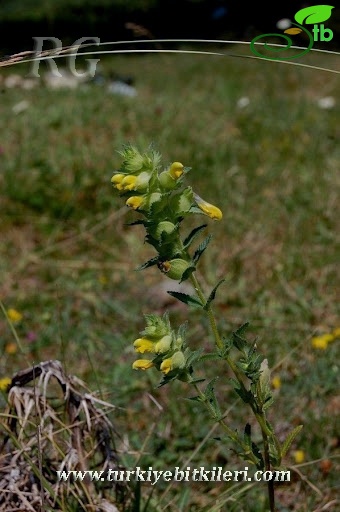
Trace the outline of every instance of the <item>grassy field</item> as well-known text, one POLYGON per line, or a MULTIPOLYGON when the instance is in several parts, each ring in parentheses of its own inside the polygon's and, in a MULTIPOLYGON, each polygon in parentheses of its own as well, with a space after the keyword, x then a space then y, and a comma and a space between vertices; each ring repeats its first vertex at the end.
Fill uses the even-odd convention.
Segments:
MULTIPOLYGON (((169 311, 174 324, 187 320, 192 346, 210 345, 208 325, 196 312, 170 300, 166 292, 173 286, 153 267, 140 273, 134 269, 155 254, 144 242, 141 228, 125 226, 135 217, 112 190, 110 178, 121 162, 117 151, 128 141, 145 150, 152 141, 166 164, 176 160, 192 168, 187 180, 202 197, 220 207, 224 215, 221 223, 208 222, 207 232, 214 237, 200 264, 199 274, 208 292, 221 277, 227 281, 219 290, 214 306, 223 332, 228 333, 249 320, 251 336, 258 336, 258 348, 268 358, 274 379, 276 404, 269 414, 280 433, 301 423, 305 425, 285 463, 295 467, 293 482, 277 489, 278 512, 337 510, 336 491, 339 484, 339 346, 337 340, 319 349, 312 344, 313 338, 339 329, 338 275, 340 130, 339 125, 339 75, 314 69, 243 58, 177 54, 147 54, 103 57, 99 65, 105 75, 113 72, 135 76, 136 98, 107 93, 103 86, 92 84, 73 90, 49 90, 43 86, 30 90, 2 88, 0 108, 0 238, 1 299, 6 312, 13 308, 20 314, 10 326, 3 314, 0 318, 1 377, 11 377, 13 373, 48 359, 59 359, 65 371, 84 380, 89 388, 117 407, 111 415, 119 436, 122 464, 158 467, 218 465, 231 469, 242 467, 228 443, 218 443, 210 418, 197 405, 181 398, 191 392, 179 381, 157 390, 158 374, 151 372, 136 373, 130 368, 135 358, 132 343, 144 326, 143 313, 169 311), (335 105, 322 109, 321 98, 334 97, 335 105), (18 113, 14 107, 25 100, 27 107, 18 113), (304 460, 294 457, 296 450, 302 451, 304 460)), ((150 497, 147 510, 198 511, 218 510, 259 512, 265 511, 265 484, 192 484, 170 486, 164 483, 143 488, 143 504, 150 497)), ((217 390, 234 428, 242 428, 249 418, 244 416, 225 374, 217 390)), ((339 57, 308 54, 301 63, 335 69, 339 57)), ((28 72, 23 65, 3 69, 2 75, 28 72)), ((218 373, 215 363, 207 366, 210 374, 218 373)), ((246 48, 232 48, 233 53, 247 53, 246 48)))

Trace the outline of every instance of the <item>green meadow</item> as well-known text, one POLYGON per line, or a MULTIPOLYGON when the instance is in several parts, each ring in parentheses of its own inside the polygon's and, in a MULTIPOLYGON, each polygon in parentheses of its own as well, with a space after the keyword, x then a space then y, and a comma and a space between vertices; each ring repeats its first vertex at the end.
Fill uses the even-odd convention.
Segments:
MULTIPOLYGON (((179 380, 158 389, 159 375, 156 371, 137 372, 131 368, 136 357, 132 344, 144 327, 143 314, 168 312, 174 326, 188 321, 188 335, 193 348, 212 344, 207 319, 166 294, 176 286, 155 267, 138 272, 137 267, 156 254, 144 241, 143 227, 127 225, 137 217, 112 188, 111 177, 122 163, 118 152, 128 141, 144 151, 152 144, 162 155, 165 166, 176 160, 191 168, 186 180, 201 197, 223 210, 222 221, 208 220, 205 232, 213 238, 201 261, 197 272, 207 294, 224 277, 213 304, 222 332, 228 335, 246 321, 260 353, 264 354, 271 368, 275 402, 268 415, 282 437, 300 423, 304 425, 284 463, 292 472, 291 482, 276 486, 278 512, 337 510, 339 481, 339 226, 340 100, 339 75, 318 68, 338 70, 338 56, 311 52, 291 65, 249 58, 248 47, 198 48, 241 55, 224 56, 172 53, 103 55, 97 67, 107 78, 113 73, 134 77, 137 96, 131 97, 107 92, 106 86, 88 82, 75 89, 50 90, 42 82, 33 90, 0 86, 0 267, 1 271, 0 296, 3 308, 0 318, 1 379, 46 360, 60 360, 65 372, 81 378, 94 394, 116 407, 109 414, 117 433, 116 443, 122 465, 169 469, 177 467, 222 466, 229 470, 243 469, 230 441, 220 441, 221 433, 198 403, 184 399, 193 392, 179 380), (331 340, 324 343, 318 337, 331 333, 331 340), (25 100, 24 108, 14 108, 25 100)), ((266 511, 266 484, 238 482, 163 483, 141 486, 140 511, 266 511)), ((208 375, 220 375, 216 391, 233 428, 242 429, 251 419, 230 387, 230 374, 213 362, 205 362, 208 375)), ((13 73, 25 76, 29 71, 29 63, 0 68, 2 79, 13 73)), ((85 510, 75 499, 64 503, 63 512, 85 510)), ((195 217, 184 225, 188 232, 199 223, 195 217)), ((5 411, 6 391, 0 398, 1 412, 5 411)), ((48 70, 41 62, 41 76, 48 70)))

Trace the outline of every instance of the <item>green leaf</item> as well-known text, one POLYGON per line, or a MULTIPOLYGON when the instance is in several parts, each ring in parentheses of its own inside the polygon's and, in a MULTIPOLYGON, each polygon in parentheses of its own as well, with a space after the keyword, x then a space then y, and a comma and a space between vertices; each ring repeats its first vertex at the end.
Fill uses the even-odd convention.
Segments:
POLYGON ((262 454, 260 450, 257 445, 253 442, 252 443, 252 451, 255 456, 258 460, 258 462, 256 465, 257 469, 262 470, 263 470, 265 465, 264 462, 262 454))
POLYGON ((303 427, 303 425, 300 425, 296 427, 295 428, 287 437, 285 441, 282 446, 281 453, 282 459, 286 455, 292 443, 298 434, 299 434, 303 427))
POLYGON ((202 242, 198 247, 194 254, 193 258, 193 262, 196 264, 203 253, 207 247, 212 237, 212 235, 208 235, 202 242))
POLYGON ((204 393, 206 398, 210 405, 210 407, 215 419, 218 420, 221 418, 221 412, 215 393, 214 389, 216 380, 219 378, 217 377, 216 377, 210 381, 206 388, 204 393))
POLYGON ((313 5, 315 6, 310 6, 302 9, 297 12, 294 17, 297 22, 302 25, 303 23, 310 24, 314 24, 323 22, 330 18, 332 9, 334 8, 334 6, 326 5, 313 5))
POLYGON ((180 281, 178 282, 181 283, 189 278, 192 273, 196 270, 196 267, 192 265, 193 266, 190 266, 184 271, 180 281))
POLYGON ((186 360, 186 366, 188 367, 192 365, 195 362, 199 360, 201 360, 203 349, 199 349, 199 350, 188 352, 188 356, 187 354, 184 355, 187 355, 186 360))
POLYGON ((158 256, 149 260, 140 266, 136 268, 136 271, 140 271, 147 268, 157 264, 158 262, 158 256))
POLYGON ((251 425, 248 423, 247 423, 244 430, 244 441, 250 448, 251 444, 251 425))
POLYGON ((173 291, 168 291, 167 293, 173 297, 186 304, 187 305, 192 306, 196 308, 202 308, 203 304, 197 299, 196 298, 184 293, 173 291))
POLYGON ((183 242, 184 249, 186 249, 190 246, 192 242, 198 235, 207 225, 208 224, 204 224, 202 225, 197 227, 193 229, 183 242))
POLYGON ((208 353, 204 354, 200 357, 200 361, 213 360, 221 360, 221 354, 217 352, 211 352, 213 353, 208 353))
POLYGON ((239 350, 242 351, 248 346, 248 342, 247 341, 243 336, 249 324, 248 322, 242 325, 242 326, 232 333, 234 346, 239 350))
POLYGON ((204 310, 207 310, 211 302, 215 299, 216 293, 216 292, 218 288, 225 280, 226 279, 221 279, 213 289, 210 294, 204 307, 204 310))

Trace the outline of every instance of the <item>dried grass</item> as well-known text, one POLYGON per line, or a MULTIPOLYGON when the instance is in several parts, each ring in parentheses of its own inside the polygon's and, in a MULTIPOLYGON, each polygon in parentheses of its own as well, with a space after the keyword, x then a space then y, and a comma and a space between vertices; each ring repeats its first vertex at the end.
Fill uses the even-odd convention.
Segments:
POLYGON ((122 468, 119 463, 114 441, 117 435, 107 415, 114 407, 98 398, 86 388, 85 384, 75 377, 65 375, 60 361, 50 360, 15 374, 9 387, 7 410, 2 416, 1 429, 5 433, 0 453, 0 510, 5 512, 24 511, 44 512, 48 510, 59 511, 84 510, 113 512, 127 510, 131 504, 131 490, 125 482, 91 481, 90 479, 81 481, 58 481, 56 471, 118 470, 122 468))

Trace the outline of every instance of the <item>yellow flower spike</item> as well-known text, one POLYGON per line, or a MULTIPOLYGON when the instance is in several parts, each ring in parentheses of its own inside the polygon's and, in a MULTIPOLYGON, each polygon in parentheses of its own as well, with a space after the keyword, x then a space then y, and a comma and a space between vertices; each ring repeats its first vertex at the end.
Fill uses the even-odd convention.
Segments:
POLYGON ((182 163, 178 162, 173 162, 170 167, 169 172, 169 173, 172 178, 176 180, 182 175, 184 171, 183 172, 184 167, 182 163))
POLYGON ((334 340, 334 336, 331 334, 324 334, 324 335, 313 337, 311 341, 313 348, 323 350, 327 349, 329 343, 334 340))
POLYGON ((144 201, 143 196, 132 196, 126 201, 126 205, 136 210, 141 206, 144 201))
POLYGON ((136 351, 140 353, 149 352, 155 352, 155 343, 150 340, 146 338, 139 338, 135 340, 133 344, 136 351))
POLYGON ((302 450, 296 450, 293 455, 294 455, 294 459, 296 464, 299 464, 304 462, 305 458, 305 452, 302 450))
POLYGON ((2 392, 6 392, 10 383, 11 383, 12 379, 8 377, 4 377, 0 379, 0 391, 2 392))
POLYGON ((207 202, 201 198, 201 197, 194 193, 194 198, 196 202, 198 207, 207 215, 212 219, 215 220, 221 220, 223 215, 222 214, 221 210, 217 207, 207 202))
POLYGON ((23 315, 15 309, 13 308, 9 308, 7 311, 7 315, 9 320, 14 323, 17 323, 21 321, 23 317, 23 315))
POLYGON ((136 370, 146 370, 154 366, 153 362, 150 360, 144 359, 141 359, 137 360, 133 363, 132 368, 136 370))

